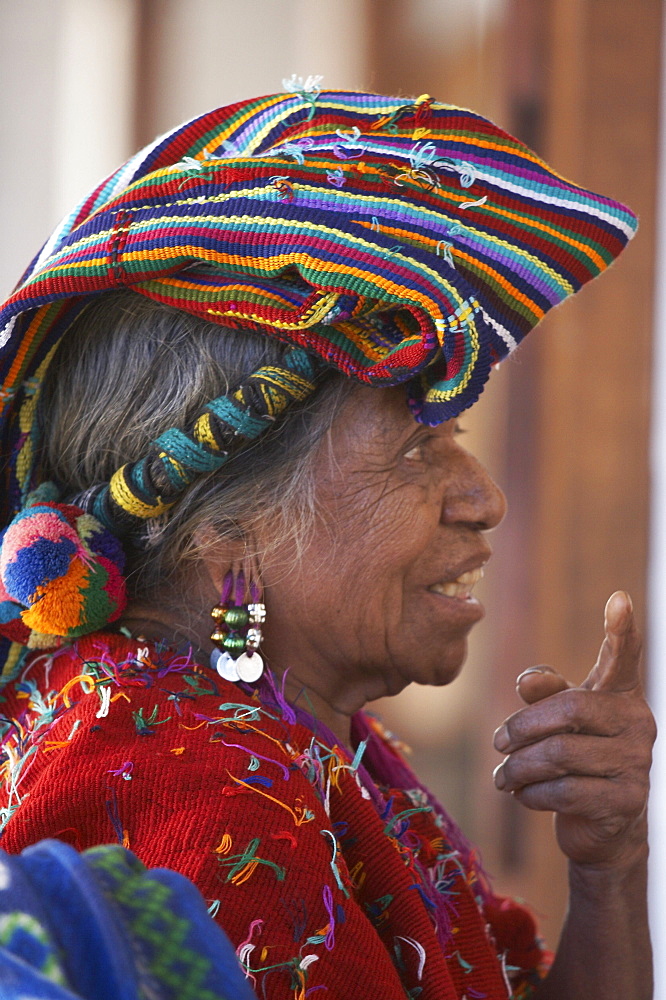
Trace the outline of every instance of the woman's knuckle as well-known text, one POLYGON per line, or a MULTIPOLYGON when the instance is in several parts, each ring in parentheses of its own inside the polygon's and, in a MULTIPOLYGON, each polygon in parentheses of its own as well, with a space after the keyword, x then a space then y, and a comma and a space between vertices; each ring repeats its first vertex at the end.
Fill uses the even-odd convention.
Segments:
POLYGON ((566 775, 554 781, 554 788, 555 798, 560 808, 565 810, 569 809, 575 804, 578 797, 578 783, 575 777, 570 775, 566 775))
POLYGON ((629 812, 635 815, 642 812, 648 800, 649 790, 649 782, 647 779, 642 781, 633 782, 631 786, 630 791, 627 797, 627 807, 629 812))
POLYGON ((585 695, 588 693, 574 688, 562 693, 562 714, 571 731, 575 731, 579 728, 580 720, 587 702, 585 695))
POLYGON ((551 764, 562 766, 566 765, 568 761, 570 753, 569 742, 566 735, 559 733, 552 736, 547 742, 547 757, 551 764))
POLYGON ((649 720, 644 720, 638 725, 633 725, 626 735, 626 746, 623 757, 636 767, 650 767, 652 760, 653 748, 656 736, 654 724, 649 720))
POLYGON ((650 742, 650 746, 655 742, 658 732, 657 724, 653 714, 648 705, 645 702, 645 712, 642 727, 645 737, 650 742))
POLYGON ((511 745, 518 740, 519 734, 518 730, 519 728, 517 721, 516 723, 517 716, 511 716, 504 722, 504 728, 506 731, 511 745))

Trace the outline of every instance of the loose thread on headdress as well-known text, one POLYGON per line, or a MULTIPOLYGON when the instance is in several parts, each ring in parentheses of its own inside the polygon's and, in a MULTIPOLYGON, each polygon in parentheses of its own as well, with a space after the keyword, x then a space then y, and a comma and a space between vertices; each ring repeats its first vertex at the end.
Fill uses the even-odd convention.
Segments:
POLYGON ((321 90, 322 75, 311 75, 305 78, 293 74, 291 77, 282 81, 285 91, 296 93, 309 105, 307 120, 311 120, 314 116, 316 108, 316 102, 321 90))
POLYGON ((475 207, 480 207, 486 204, 488 198, 486 194, 475 201, 467 201, 460 204, 460 210, 466 210, 475 207))

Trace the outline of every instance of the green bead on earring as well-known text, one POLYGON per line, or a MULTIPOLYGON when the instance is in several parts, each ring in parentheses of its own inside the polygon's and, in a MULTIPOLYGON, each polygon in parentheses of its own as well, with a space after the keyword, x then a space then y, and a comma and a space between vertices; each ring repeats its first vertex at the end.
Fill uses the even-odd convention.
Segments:
POLYGON ((243 628, 248 624, 250 616, 246 606, 234 606, 227 609, 224 618, 224 623, 232 629, 237 630, 243 628))
POLYGON ((222 648, 233 655, 239 656, 246 649, 246 640, 244 636, 232 633, 227 633, 222 640, 222 648))

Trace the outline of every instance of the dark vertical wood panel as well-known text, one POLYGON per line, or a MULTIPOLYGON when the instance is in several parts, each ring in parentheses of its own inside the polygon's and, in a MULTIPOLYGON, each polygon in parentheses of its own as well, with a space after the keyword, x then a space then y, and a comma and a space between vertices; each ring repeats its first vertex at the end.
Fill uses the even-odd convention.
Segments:
POLYGON ((645 603, 649 476, 647 446, 649 428, 658 89, 662 9, 658 0, 646 0, 629 6, 619 0, 591 0, 573 5, 576 9, 576 36, 572 38, 568 17, 572 0, 552 0, 554 30, 567 23, 567 33, 552 32, 547 148, 549 159, 565 172, 575 171, 576 181, 629 203, 642 219, 638 236, 615 267, 548 320, 538 342, 543 375, 541 462, 539 504, 540 563, 549 569, 539 580, 540 627, 549 650, 581 678, 597 653, 604 599, 618 586, 631 589, 641 614, 645 603), (576 82, 575 101, 557 84, 569 78, 576 82))
POLYGON ((156 88, 158 87, 162 69, 160 65, 159 26, 160 18, 164 16, 164 9, 159 0, 135 0, 137 8, 136 74, 138 99, 135 103, 134 120, 135 145, 137 150, 155 138, 156 104, 156 88))

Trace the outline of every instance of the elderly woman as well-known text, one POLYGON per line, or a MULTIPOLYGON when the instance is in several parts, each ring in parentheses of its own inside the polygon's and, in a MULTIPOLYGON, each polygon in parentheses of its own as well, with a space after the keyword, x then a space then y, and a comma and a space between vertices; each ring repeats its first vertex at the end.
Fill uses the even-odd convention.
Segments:
POLYGON ((524 908, 494 895, 472 849, 362 706, 413 683, 447 685, 462 668, 468 634, 483 612, 472 590, 491 552, 485 535, 504 515, 504 496, 461 442, 455 417, 477 399, 491 370, 553 306, 607 266, 633 234, 636 220, 623 206, 564 181, 520 143, 483 118, 422 96, 412 103, 373 95, 303 90, 217 109, 156 141, 97 188, 54 234, 2 310, 3 433, 6 456, 1 606, 5 648, 3 849, 14 853, 46 836, 83 848, 117 839, 149 866, 166 865, 194 880, 229 936, 259 998, 362 998, 649 997, 650 953, 645 911, 647 775, 654 729, 638 678, 639 644, 627 595, 611 598, 599 660, 580 689, 544 669, 523 675, 519 688, 527 704, 498 730, 494 745, 507 756, 494 780, 530 808, 554 810, 559 845, 571 862, 571 906, 553 964, 524 908))

